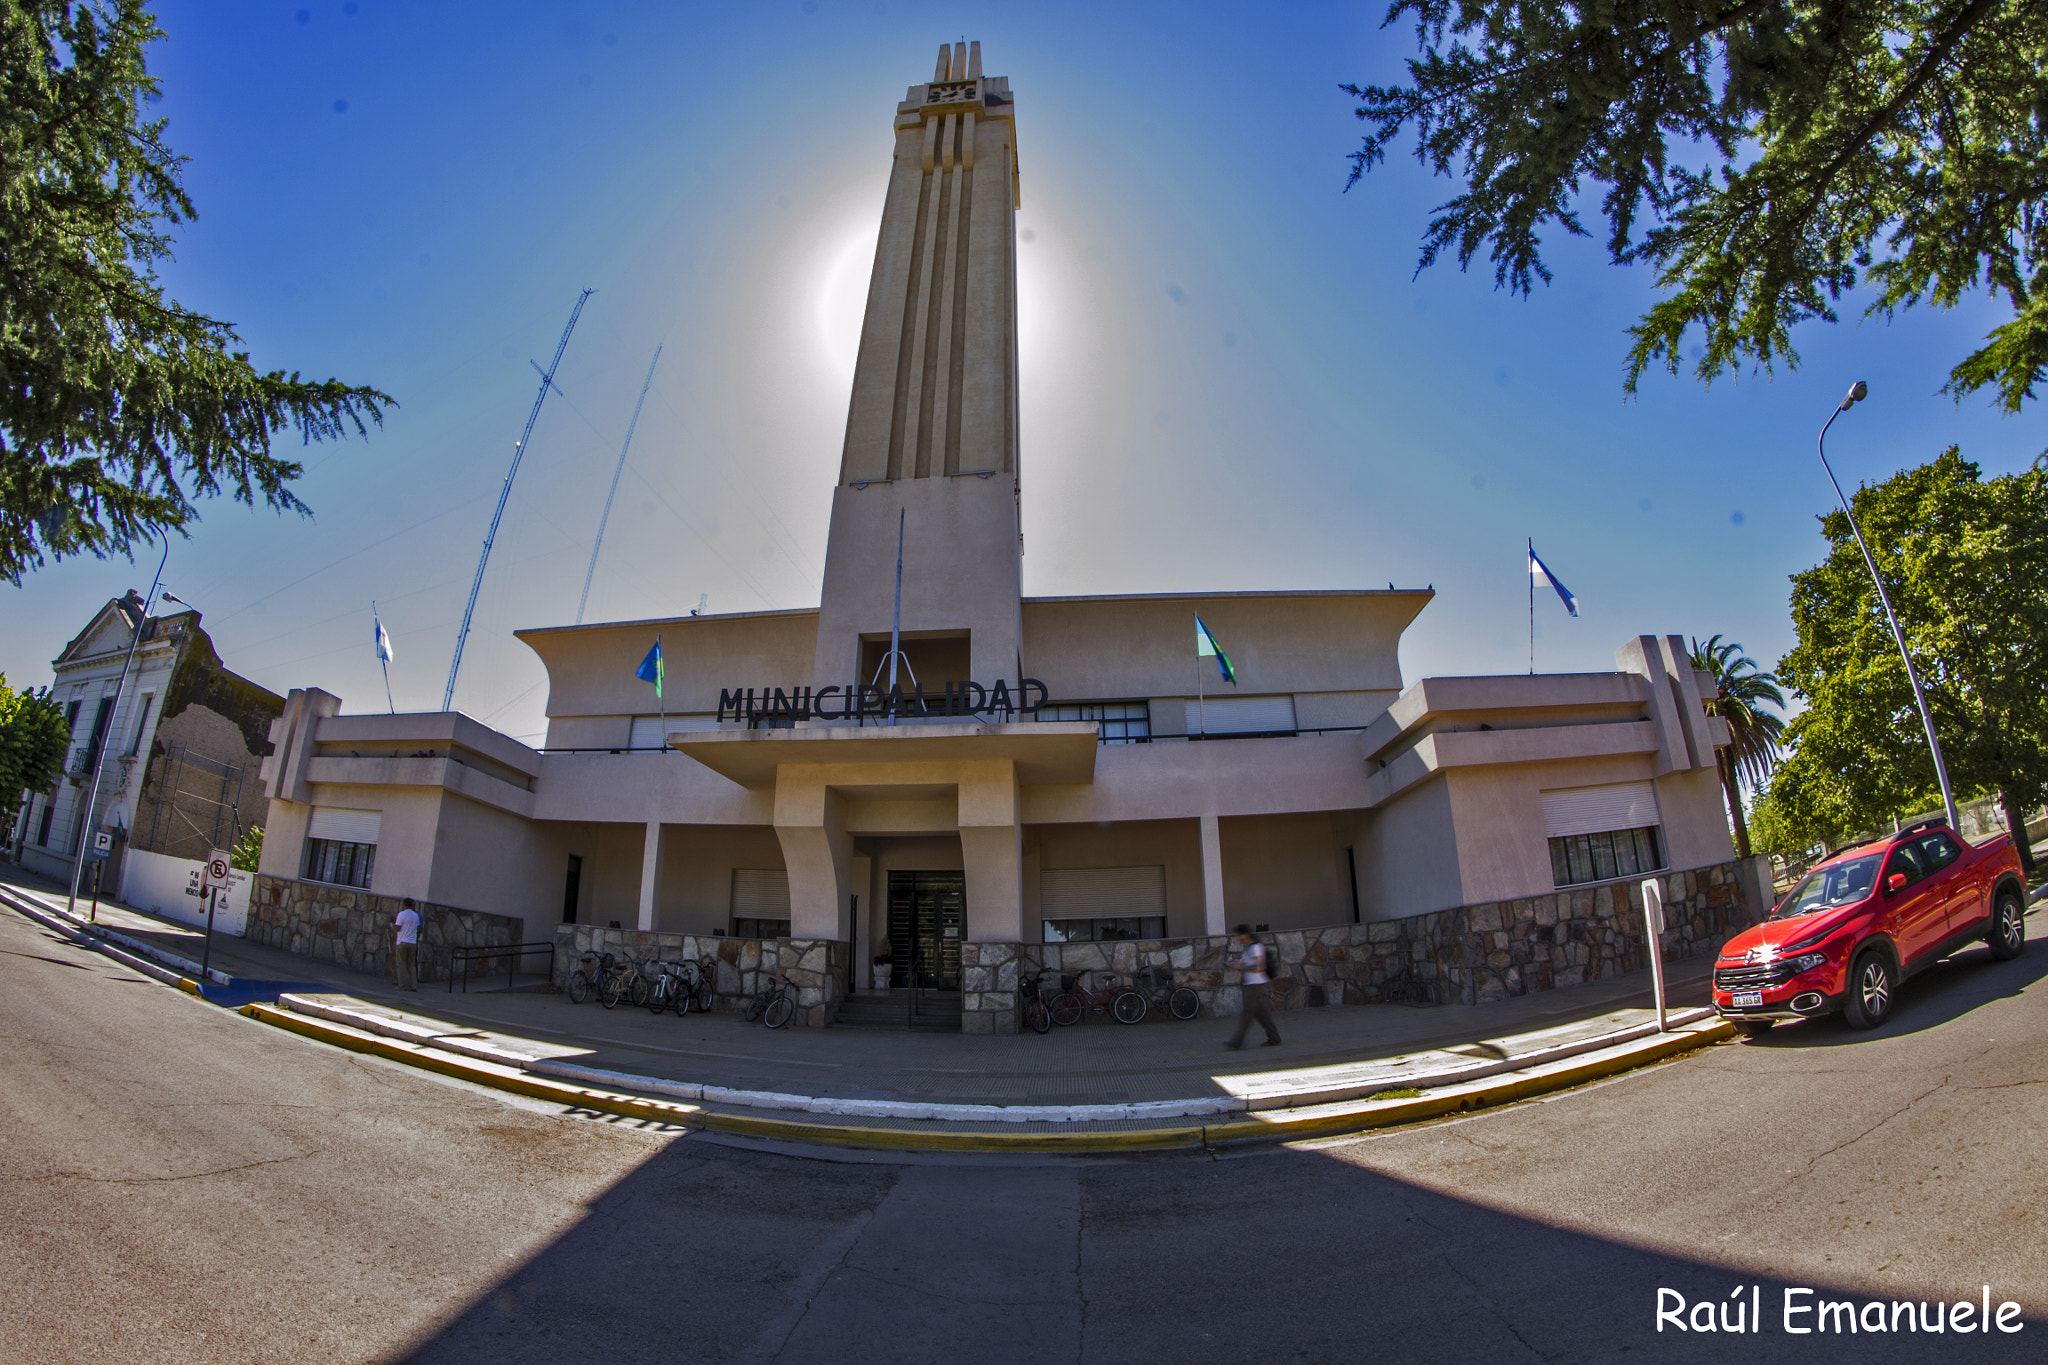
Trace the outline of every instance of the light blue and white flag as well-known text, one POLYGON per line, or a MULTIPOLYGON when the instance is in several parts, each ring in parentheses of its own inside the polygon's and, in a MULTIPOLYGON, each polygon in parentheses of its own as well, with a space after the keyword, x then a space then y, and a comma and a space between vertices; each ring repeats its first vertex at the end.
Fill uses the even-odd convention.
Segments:
POLYGON ((389 663, 394 657, 390 636, 373 610, 376 656, 380 663, 389 663))
POLYGON ((1532 586, 1548 585, 1554 589, 1570 615, 1576 619, 1578 613, 1577 598, 1548 568, 1538 556, 1531 545, 1528 550, 1528 569, 1532 586))

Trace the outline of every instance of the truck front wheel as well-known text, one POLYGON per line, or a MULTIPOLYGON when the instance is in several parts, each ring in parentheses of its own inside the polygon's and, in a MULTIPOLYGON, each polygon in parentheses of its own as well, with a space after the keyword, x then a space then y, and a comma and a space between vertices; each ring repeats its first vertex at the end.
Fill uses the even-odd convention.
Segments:
POLYGON ((1850 1028, 1860 1030, 1875 1028, 1887 1019, 1892 1010, 1897 980, 1895 971, 1888 957, 1882 951, 1867 949, 1855 961, 1850 974, 1843 1018, 1850 1028))

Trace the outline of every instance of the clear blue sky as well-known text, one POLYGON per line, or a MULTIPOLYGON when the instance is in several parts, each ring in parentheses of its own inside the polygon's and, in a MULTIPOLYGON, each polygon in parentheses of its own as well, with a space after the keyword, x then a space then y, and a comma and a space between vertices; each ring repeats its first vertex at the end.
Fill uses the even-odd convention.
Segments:
MULTIPOLYGON (((682 614, 707 592, 714 612, 815 605, 862 298, 890 156, 892 109, 944 40, 972 37, 1017 93, 1021 172, 1025 584, 1028 594, 1435 585, 1439 595, 1405 639, 1404 676, 1526 668, 1525 536, 1583 600, 1580 620, 1538 599, 1538 667, 1603 671, 1634 633, 1726 634, 1770 666, 1790 644, 1786 576, 1816 560, 1827 493, 1812 435, 1851 379, 1868 379, 1873 399, 1836 425, 1830 448, 1846 481, 1876 480, 1958 443, 1991 473, 2025 466, 2044 446, 2040 424, 1938 396, 1947 369, 1999 316, 1986 306, 1800 330, 1801 370, 1701 388, 1689 378, 1649 377, 1637 402, 1621 393, 1624 329, 1653 296, 1647 272, 1609 267, 1593 243, 1554 241, 1556 283, 1524 301, 1449 267, 1413 275, 1427 211, 1455 189, 1399 158, 1342 194, 1359 127, 1338 83, 1397 79, 1411 33, 1378 30, 1379 5, 931 4, 861 0, 745 4, 164 2, 154 68, 200 218, 182 229, 168 284, 182 303, 235 322, 259 366, 382 386, 403 404, 374 437, 307 450, 309 520, 217 502, 172 550, 166 584, 199 607, 228 665, 275 690, 319 684, 359 711, 383 708, 369 625, 374 598, 395 641, 398 708, 438 708, 458 619, 510 451, 578 289, 595 287, 513 492, 466 653, 457 707, 530 741, 543 729, 544 671, 510 631, 572 620, 607 483, 654 345, 666 343, 597 570, 589 620, 682 614)), ((71 561, 1 589, 0 670, 32 683, 100 600, 150 580, 148 561, 71 561)))

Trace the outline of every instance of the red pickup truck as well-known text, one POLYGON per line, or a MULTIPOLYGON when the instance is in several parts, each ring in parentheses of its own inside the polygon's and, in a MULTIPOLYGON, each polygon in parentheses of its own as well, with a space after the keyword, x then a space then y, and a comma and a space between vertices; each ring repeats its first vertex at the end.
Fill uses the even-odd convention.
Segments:
POLYGON ((1926 822, 1869 844, 1846 850, 1812 869, 1761 923, 1731 938, 1721 950, 1713 975, 1713 1007, 1747 1036, 1759 1036, 1779 1021, 1841 1014, 1851 1028, 1871 1029, 1889 1017, 1900 982, 1971 943, 1985 942, 1994 961, 2017 957, 2025 944, 2025 892, 2021 865, 2009 834, 1996 836, 1973 847, 1942 823, 1926 822))

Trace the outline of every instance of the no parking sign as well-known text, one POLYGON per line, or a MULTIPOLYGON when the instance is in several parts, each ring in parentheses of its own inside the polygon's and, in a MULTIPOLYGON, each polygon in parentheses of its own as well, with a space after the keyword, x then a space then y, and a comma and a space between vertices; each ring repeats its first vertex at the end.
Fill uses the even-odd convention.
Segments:
POLYGON ((227 851, 217 849, 210 851, 201 873, 201 891, 205 892, 217 886, 225 887, 229 880, 231 868, 230 856, 227 851))

